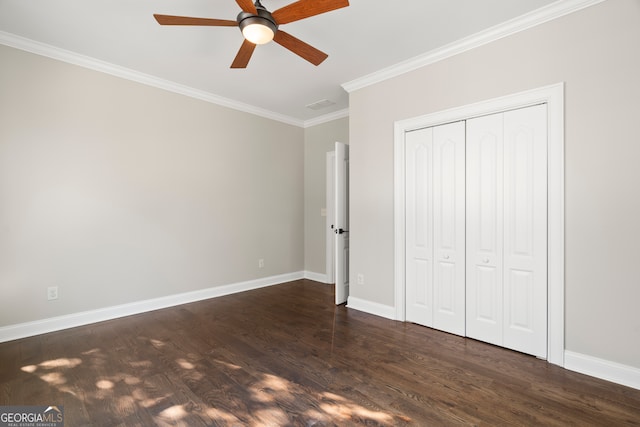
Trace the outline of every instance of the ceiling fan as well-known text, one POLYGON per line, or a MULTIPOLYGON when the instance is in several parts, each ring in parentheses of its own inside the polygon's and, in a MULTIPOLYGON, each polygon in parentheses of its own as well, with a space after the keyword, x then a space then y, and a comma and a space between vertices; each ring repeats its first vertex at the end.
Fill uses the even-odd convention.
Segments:
POLYGON ((154 14, 155 18, 160 25, 222 26, 238 26, 242 32, 244 40, 230 68, 246 68, 257 44, 265 44, 272 40, 313 64, 317 66, 326 59, 328 55, 310 45, 279 29, 279 26, 344 7, 349 6, 348 0, 302 0, 296 1, 273 12, 269 12, 258 0, 254 3, 250 0, 235 0, 242 10, 238 15, 235 21, 227 20, 154 14))

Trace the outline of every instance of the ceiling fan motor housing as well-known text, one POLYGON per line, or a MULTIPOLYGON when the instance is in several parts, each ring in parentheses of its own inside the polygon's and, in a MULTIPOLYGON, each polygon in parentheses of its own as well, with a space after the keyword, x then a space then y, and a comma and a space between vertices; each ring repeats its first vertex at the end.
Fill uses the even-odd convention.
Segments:
POLYGON ((237 19, 238 24, 241 31, 248 25, 257 24, 265 26, 271 29, 274 34, 277 32, 278 26, 275 20, 272 16, 271 13, 262 7, 256 7, 257 13, 258 15, 243 11, 238 14, 237 19))

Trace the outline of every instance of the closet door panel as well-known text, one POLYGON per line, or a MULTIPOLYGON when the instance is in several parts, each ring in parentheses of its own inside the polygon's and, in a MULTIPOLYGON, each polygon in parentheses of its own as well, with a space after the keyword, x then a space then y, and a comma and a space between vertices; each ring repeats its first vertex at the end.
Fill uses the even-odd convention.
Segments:
POLYGON ((405 133, 405 139, 406 198, 406 239, 406 300, 405 304, 406 320, 428 326, 433 326, 433 174, 433 130, 429 128, 405 133))
POLYGON ((502 166, 503 162, 503 114, 495 114, 468 120, 466 126, 467 136, 466 159, 466 189, 467 193, 466 226, 466 260, 467 270, 466 301, 467 307, 466 328, 467 336, 502 346, 503 304, 503 193, 504 183, 502 166))
POLYGON ((434 328, 460 335, 465 335, 465 166, 465 125, 463 121, 439 126, 433 128, 433 224, 434 262, 434 328))
POLYGON ((504 171, 505 175, 504 192, 504 282, 505 314, 504 346, 546 359, 547 321, 547 163, 546 105, 538 105, 504 113, 504 171))

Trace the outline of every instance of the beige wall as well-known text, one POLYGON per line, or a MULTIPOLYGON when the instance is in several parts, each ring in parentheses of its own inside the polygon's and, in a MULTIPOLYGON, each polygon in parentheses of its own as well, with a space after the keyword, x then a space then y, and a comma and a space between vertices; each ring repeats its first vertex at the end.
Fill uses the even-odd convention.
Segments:
POLYGON ((640 255, 640 194, 637 187, 640 180, 640 142, 636 128, 640 112, 640 57, 638 53, 640 37, 640 3, 636 0, 611 0, 395 78, 353 92, 350 96, 351 237, 351 296, 390 306, 394 306, 393 237, 393 125, 396 121, 560 82, 565 82, 565 164, 566 348, 575 352, 640 368, 640 316, 638 310, 640 283, 637 266, 640 255), (357 285, 354 279, 359 272, 367 278, 365 285, 357 285))
POLYGON ((0 327, 23 322, 304 270, 304 222, 304 129, 254 116, 0 45, 0 327), (47 302, 46 287, 59 286, 59 300, 47 302), (265 258, 265 269, 258 269, 257 259, 265 258))
POLYGON ((305 209, 305 271, 326 275, 326 217, 321 216, 321 209, 326 207, 326 153, 335 150, 335 141, 348 143, 349 125, 348 118, 342 118, 311 127, 305 129, 305 209))

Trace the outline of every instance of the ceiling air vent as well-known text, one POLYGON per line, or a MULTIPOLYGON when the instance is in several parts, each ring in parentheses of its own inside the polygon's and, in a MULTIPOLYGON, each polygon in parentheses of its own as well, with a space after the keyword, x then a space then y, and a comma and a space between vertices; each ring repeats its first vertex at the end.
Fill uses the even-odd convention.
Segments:
POLYGON ((335 105, 335 102, 326 99, 322 99, 324 100, 317 101, 313 103, 306 105, 306 108, 308 108, 312 110, 320 110, 324 108, 326 108, 332 105, 335 105))

